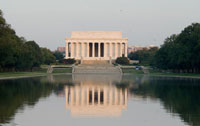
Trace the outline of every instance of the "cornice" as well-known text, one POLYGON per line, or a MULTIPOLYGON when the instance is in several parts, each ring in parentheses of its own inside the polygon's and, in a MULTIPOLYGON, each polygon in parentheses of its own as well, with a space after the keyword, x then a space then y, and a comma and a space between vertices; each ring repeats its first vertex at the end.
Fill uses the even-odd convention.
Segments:
POLYGON ((76 41, 81 40, 91 40, 89 41, 93 40, 91 41, 100 40, 106 41, 119 40, 126 40, 127 42, 128 38, 67 38, 64 40, 78 40, 76 41))

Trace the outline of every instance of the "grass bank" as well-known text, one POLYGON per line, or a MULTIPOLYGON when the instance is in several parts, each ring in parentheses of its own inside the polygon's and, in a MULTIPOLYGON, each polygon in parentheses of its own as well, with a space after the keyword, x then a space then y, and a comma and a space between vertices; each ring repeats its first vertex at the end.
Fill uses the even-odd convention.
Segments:
POLYGON ((54 69, 52 73, 72 73, 72 68, 64 68, 66 69, 61 68, 58 68, 54 69))
MULTIPOLYGON (((0 75, 0 79, 9 79, 20 78, 33 77, 40 76, 44 76, 48 75, 47 70, 47 68, 42 68, 42 69, 32 72, 1 72, 0 75)), ((53 70, 52 74, 66 73, 70 73, 72 72, 72 68, 63 68, 65 69, 61 68, 57 69, 57 68, 53 70)))
POLYGON ((137 74, 143 74, 145 73, 141 70, 136 70, 132 68, 122 68, 122 72, 124 73, 137 74))
POLYGON ((38 76, 42 76, 47 75, 47 73, 39 72, 2 72, 4 73, 0 73, 0 79, 5 79, 16 78, 31 77, 38 76))
MULTIPOLYGON (((176 73, 162 72, 153 70, 149 70, 149 71, 148 75, 153 76, 160 76, 175 77, 180 77, 195 78, 200 78, 200 74, 196 73, 176 73)), ((144 74, 143 70, 136 70, 132 68, 122 68, 122 72, 125 74, 144 74)))
POLYGON ((167 72, 163 72, 152 70, 150 70, 150 75, 154 75, 165 76, 169 76, 180 77, 178 76, 183 77, 195 77, 200 78, 200 74, 198 73, 175 73, 167 72))

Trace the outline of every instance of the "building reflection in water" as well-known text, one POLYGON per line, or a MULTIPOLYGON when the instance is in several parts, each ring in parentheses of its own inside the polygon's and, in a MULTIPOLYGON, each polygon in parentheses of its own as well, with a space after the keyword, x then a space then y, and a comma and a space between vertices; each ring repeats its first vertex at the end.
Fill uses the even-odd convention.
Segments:
POLYGON ((113 76, 107 75, 84 75, 77 74, 73 75, 74 86, 67 86, 65 87, 66 107, 67 111, 69 108, 72 117, 73 116, 120 116, 122 112, 122 110, 127 108, 127 89, 118 88, 112 83, 116 82, 120 82, 121 80, 121 75, 111 75, 113 76))

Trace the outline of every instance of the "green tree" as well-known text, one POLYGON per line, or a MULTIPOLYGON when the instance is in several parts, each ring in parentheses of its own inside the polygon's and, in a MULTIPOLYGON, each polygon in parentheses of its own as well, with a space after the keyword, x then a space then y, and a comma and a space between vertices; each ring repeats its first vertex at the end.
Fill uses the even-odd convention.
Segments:
POLYGON ((46 48, 41 48, 42 55, 43 59, 43 63, 45 64, 49 64, 48 65, 52 63, 55 63, 56 62, 56 58, 50 50, 46 48))
POLYGON ((42 55, 39 45, 33 41, 29 41, 25 43, 26 47, 29 51, 29 56, 32 62, 32 67, 38 67, 41 65, 43 58, 42 60, 42 56, 41 53, 42 55))
POLYGON ((129 63, 129 61, 127 57, 119 57, 116 59, 116 63, 119 64, 124 65, 128 65, 129 63))
POLYGON ((128 55, 129 59, 134 60, 139 60, 140 64, 147 65, 152 65, 153 64, 153 60, 154 56, 158 49, 159 48, 155 47, 149 49, 145 48, 143 50, 139 50, 135 52, 133 52, 128 55))
POLYGON ((52 62, 53 58, 53 56, 51 55, 46 56, 46 55, 43 57, 42 53, 39 46, 33 41, 27 41, 22 37, 17 36, 15 32, 10 26, 10 25, 6 23, 6 21, 3 17, 2 11, 0 9, 0 71, 3 71, 28 70, 32 69, 34 67, 39 67, 42 62, 43 64, 43 62, 45 58, 45 62, 52 62), (46 61, 49 60, 51 61, 46 61))
POLYGON ((177 35, 173 34, 175 35, 172 35, 169 37, 165 39, 164 43, 165 44, 161 46, 161 47, 156 53, 154 58, 156 66, 159 68, 165 69, 169 69, 170 67, 170 63, 172 64, 174 63, 171 63, 170 59, 169 52, 171 52, 171 59, 173 55, 174 55, 176 54, 172 51, 174 47, 175 41, 177 37, 177 35))
POLYGON ((19 47, 18 45, 22 44, 21 43, 21 42, 20 38, 16 35, 14 30, 12 29, 11 29, 10 25, 8 25, 3 17, 2 11, 0 9, 0 69, 11 68, 13 68, 15 65, 17 58, 18 53, 17 52, 17 47, 19 47))
POLYGON ((63 53, 56 51, 52 54, 57 58, 55 59, 61 63, 63 61, 64 57, 63 53))
POLYGON ((193 24, 185 28, 181 33, 177 35, 173 35, 166 39, 164 43, 156 54, 154 58, 155 60, 155 66, 161 69, 174 70, 172 71, 181 72, 200 72, 200 28, 200 24, 198 23, 193 23, 193 24))

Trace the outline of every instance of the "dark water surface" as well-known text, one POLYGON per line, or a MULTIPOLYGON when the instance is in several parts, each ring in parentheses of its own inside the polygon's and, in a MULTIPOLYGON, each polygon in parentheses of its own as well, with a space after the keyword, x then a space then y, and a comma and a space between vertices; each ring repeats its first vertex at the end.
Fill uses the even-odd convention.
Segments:
POLYGON ((4 126, 64 126, 65 125, 74 126, 134 126, 200 126, 200 79, 171 78, 167 77, 154 77, 139 75, 122 76, 120 75, 79 75, 61 75, 41 77, 9 80, 0 80, 0 125, 4 126))

